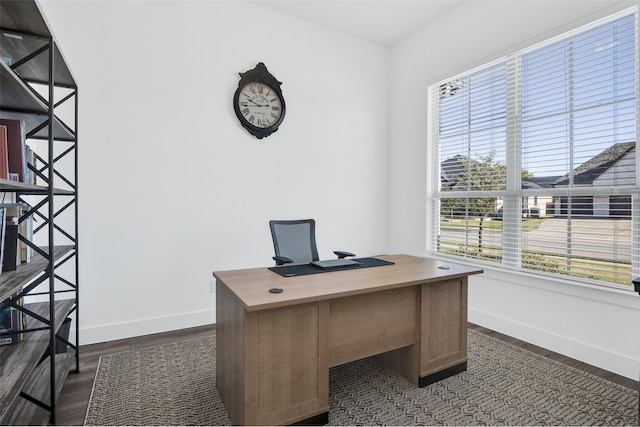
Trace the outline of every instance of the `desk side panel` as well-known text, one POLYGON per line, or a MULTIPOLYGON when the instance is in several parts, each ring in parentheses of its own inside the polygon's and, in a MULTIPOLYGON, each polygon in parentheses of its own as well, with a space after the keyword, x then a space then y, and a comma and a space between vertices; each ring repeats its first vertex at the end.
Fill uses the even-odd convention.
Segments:
POLYGON ((322 302, 247 313, 246 390, 245 402, 246 408, 245 424, 264 425, 291 424, 323 413, 328 412, 328 374, 326 342, 326 324, 327 302, 322 302))
POLYGON ((421 373, 422 377, 438 372, 450 367, 467 362, 467 278, 465 278, 450 280, 422 285, 422 314, 421 373))
POLYGON ((244 424, 244 347, 244 321, 245 311, 240 303, 229 290, 218 278, 216 288, 216 383, 220 396, 234 425, 244 424))

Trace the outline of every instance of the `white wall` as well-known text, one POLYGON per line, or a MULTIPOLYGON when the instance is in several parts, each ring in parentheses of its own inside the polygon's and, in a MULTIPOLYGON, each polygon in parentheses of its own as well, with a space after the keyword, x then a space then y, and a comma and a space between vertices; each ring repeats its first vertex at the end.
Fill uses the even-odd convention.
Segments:
MULTIPOLYGON (((633 1, 499 1, 467 2, 449 14, 391 48, 390 179, 390 251, 426 255, 428 245, 425 219, 427 215, 427 85, 546 39, 637 3, 633 1)), ((640 339, 636 328, 640 317, 640 297, 633 293, 582 287, 538 277, 495 272, 487 269, 484 275, 471 277, 469 295, 469 320, 634 379, 639 375, 640 339)))
MULTIPOLYGON (((427 127, 426 97, 427 85, 636 2, 576 1, 471 1, 398 44, 390 50, 237 1, 89 1, 43 0, 43 8, 80 86, 80 141, 81 341, 87 343, 208 323, 214 321, 214 295, 208 291, 212 270, 270 265, 272 250, 267 224, 270 218, 315 217, 318 221, 318 243, 324 258, 334 249, 349 249, 366 256, 381 253, 426 254, 427 127), (251 68, 260 60, 282 81, 288 109, 282 129, 260 142, 239 127, 230 102, 241 71, 251 68), (327 192, 342 187, 344 192, 327 192)), ((489 271, 470 280, 470 320, 635 379, 640 352, 635 325, 640 315, 640 296, 575 286, 524 276, 489 271)))
POLYGON ((78 83, 80 99, 79 138, 80 280, 81 344, 91 343, 215 322, 215 296, 210 291, 212 271, 272 265, 273 250, 268 224, 270 219, 315 217, 320 256, 330 258, 334 249, 350 250, 362 256, 379 254, 386 250, 388 174, 388 49, 239 1, 42 1, 42 7, 78 83), (240 73, 252 68, 261 60, 281 82, 288 112, 279 131, 259 141, 240 126, 231 103, 240 73))

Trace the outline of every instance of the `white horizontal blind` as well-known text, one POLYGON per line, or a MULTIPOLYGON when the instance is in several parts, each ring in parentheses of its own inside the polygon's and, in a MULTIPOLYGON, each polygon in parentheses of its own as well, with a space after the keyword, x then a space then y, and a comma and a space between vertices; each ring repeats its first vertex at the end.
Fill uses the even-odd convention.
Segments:
POLYGON ((491 192, 500 192, 506 190, 507 86, 506 62, 502 62, 440 85, 438 93, 439 108, 440 172, 441 191, 440 200, 440 250, 469 257, 477 257, 484 250, 485 259, 490 259, 486 254, 492 252, 495 259, 499 259, 502 243, 500 234, 484 232, 484 218, 499 209, 499 200, 495 197, 486 197, 491 192), (477 197, 468 197, 467 193, 479 193, 477 197))
POLYGON ((430 123, 436 123, 434 153, 439 158, 440 182, 433 192, 436 202, 434 251, 548 274, 568 276, 589 282, 628 287, 638 271, 638 212, 631 207, 638 204, 638 190, 636 141, 638 134, 637 12, 633 10, 528 50, 439 84, 432 101, 434 115, 430 123))

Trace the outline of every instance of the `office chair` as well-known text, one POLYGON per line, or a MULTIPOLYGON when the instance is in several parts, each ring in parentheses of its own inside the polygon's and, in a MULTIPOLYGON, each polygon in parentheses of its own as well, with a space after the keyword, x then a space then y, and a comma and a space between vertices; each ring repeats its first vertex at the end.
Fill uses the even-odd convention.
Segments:
MULTIPOLYGON (((311 219, 305 219, 303 220, 272 220, 269 222, 275 251, 274 259, 277 265, 281 265, 289 263, 308 263, 319 260, 315 236, 315 220, 311 219)), ((340 259, 356 255, 352 253, 343 251, 333 251, 340 259)))

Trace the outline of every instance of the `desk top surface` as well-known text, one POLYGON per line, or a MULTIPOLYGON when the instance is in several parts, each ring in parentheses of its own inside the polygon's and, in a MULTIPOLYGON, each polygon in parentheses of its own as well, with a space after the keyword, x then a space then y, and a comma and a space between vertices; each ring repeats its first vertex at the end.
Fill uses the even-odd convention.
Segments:
POLYGON ((261 310, 367 293, 469 276, 473 274, 480 274, 484 270, 449 262, 405 255, 384 255, 377 258, 394 262, 396 264, 377 267, 330 272, 305 276, 283 277, 267 268, 257 268, 237 270, 219 271, 213 273, 219 286, 226 286, 244 306, 247 311, 261 310), (270 288, 283 288, 283 293, 269 293, 270 288))

